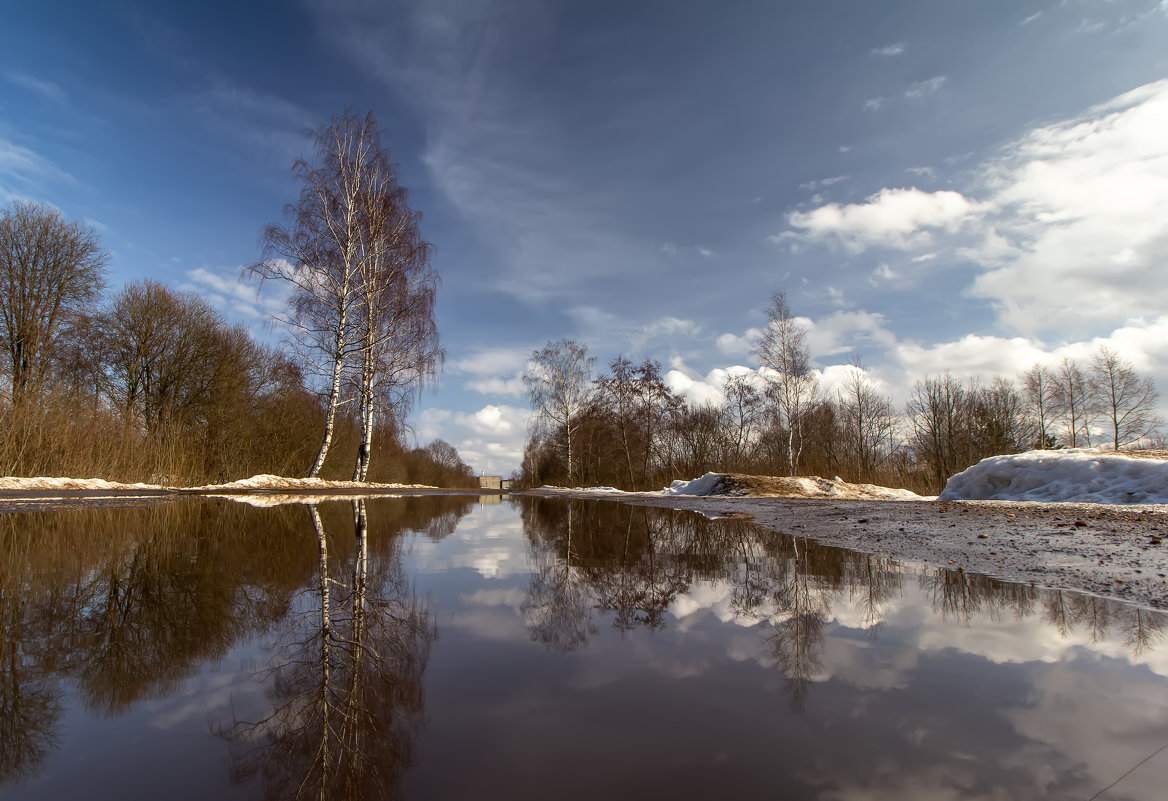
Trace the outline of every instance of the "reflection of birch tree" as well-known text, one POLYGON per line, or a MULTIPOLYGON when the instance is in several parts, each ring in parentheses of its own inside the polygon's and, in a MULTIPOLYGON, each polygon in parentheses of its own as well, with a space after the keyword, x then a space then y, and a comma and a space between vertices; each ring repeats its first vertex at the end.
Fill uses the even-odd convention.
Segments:
POLYGON ((572 651, 587 644, 589 636, 597 632, 592 620, 592 598, 585 586, 581 569, 572 563, 576 555, 573 542, 573 505, 569 503, 566 527, 567 536, 563 554, 558 554, 550 547, 534 548, 536 563, 529 587, 521 608, 525 615, 532 639, 553 650, 572 651))
POLYGON ((0 584, 0 784, 34 775, 48 754, 57 748, 61 707, 56 679, 46 670, 43 654, 29 653, 29 645, 36 646, 36 638, 27 630, 25 612, 28 600, 13 591, 13 587, 0 584))
POLYGON ((236 722, 225 734, 231 740, 235 780, 261 779, 268 798, 382 798, 394 791, 401 774, 413 761, 413 745, 422 712, 422 676, 435 630, 428 613, 411 594, 398 558, 391 558, 375 575, 370 571, 367 516, 364 499, 352 502, 357 544, 349 569, 343 573, 330 564, 329 540, 317 506, 308 507, 318 547, 319 560, 315 585, 296 599, 295 608, 302 610, 277 653, 270 693, 274 706, 269 714, 257 722, 236 722))
POLYGON ((800 554, 800 541, 792 538, 794 557, 782 565, 782 571, 772 591, 772 596, 777 612, 773 620, 769 640, 778 665, 787 680, 786 688, 792 708, 802 710, 811 679, 822 667, 823 629, 831 614, 828 596, 830 589, 816 581, 810 560, 809 543, 802 543, 804 551, 800 554))

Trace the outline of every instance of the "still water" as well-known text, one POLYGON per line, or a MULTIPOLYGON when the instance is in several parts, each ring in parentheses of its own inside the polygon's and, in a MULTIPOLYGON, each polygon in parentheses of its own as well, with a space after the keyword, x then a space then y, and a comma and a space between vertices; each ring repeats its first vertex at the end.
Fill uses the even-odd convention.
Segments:
POLYGON ((142 507, 0 514, 0 799, 556 798, 1093 799, 1142 799, 1168 798, 1168 697, 1168 657, 1164 615, 1122 604, 844 551, 757 529, 745 521, 592 501, 431 496, 254 508, 222 499, 142 507))

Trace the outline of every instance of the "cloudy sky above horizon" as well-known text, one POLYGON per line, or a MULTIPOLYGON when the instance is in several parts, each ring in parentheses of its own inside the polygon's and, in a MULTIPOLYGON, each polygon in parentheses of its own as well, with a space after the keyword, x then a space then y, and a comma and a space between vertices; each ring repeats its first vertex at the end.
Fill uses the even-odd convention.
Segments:
POLYGON ((27 197, 93 223, 113 253, 111 285, 149 276, 205 295, 228 316, 259 331, 279 296, 238 283, 240 267, 258 258, 257 235, 299 191, 288 168, 308 148, 302 132, 347 109, 376 111, 444 278, 437 313, 449 358, 440 389, 425 395, 412 419, 419 442, 443 436, 479 471, 508 473, 518 466, 528 413, 519 378, 530 351, 563 336, 586 342, 601 368, 619 354, 660 360, 674 386, 695 400, 716 399, 727 368, 753 365, 749 350, 769 294, 781 290, 808 324, 813 355, 828 382, 857 354, 886 392, 902 402, 916 379, 948 369, 957 376, 1014 375, 1037 361, 1086 356, 1105 341, 1168 388, 1168 0, 853 3, 541 2, 318 0, 194 4, 18 2, 0 13, 0 204, 27 197))

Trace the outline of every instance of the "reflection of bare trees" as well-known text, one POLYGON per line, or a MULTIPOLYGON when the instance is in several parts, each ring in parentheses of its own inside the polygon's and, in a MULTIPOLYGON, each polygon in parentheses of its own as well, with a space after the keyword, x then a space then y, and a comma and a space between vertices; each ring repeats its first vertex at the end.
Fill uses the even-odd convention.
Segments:
POLYGON ((43 760, 57 745, 61 705, 55 679, 46 669, 42 655, 28 652, 28 644, 34 639, 26 629, 25 599, 14 593, 11 587, 0 585, 0 783, 33 775, 43 760))
MULTIPOLYGON (((846 551, 759 528, 739 518, 708 520, 700 515, 613 503, 534 499, 523 504, 523 519, 536 567, 524 606, 533 639, 566 651, 581 647, 597 632, 596 613, 607 615, 616 629, 665 627, 669 607, 701 581, 718 588, 729 584, 729 607, 739 619, 760 623, 795 709, 801 707, 821 663, 825 627, 850 603, 872 638, 877 636, 888 605, 905 594, 905 576, 916 571, 891 558, 846 551)), ((1078 626, 1086 626, 1092 641, 1107 637, 1110 629, 1122 635, 1129 650, 1137 656, 1162 642, 1165 616, 1084 595, 1047 591, 954 570, 928 569, 918 575, 935 611, 946 621, 968 626, 977 616, 1028 618, 1038 613, 1063 636, 1078 626)))
POLYGON ((587 644, 588 637, 596 631, 591 619, 592 611, 592 597, 585 584, 579 565, 574 563, 578 558, 573 545, 573 505, 568 504, 562 553, 558 555, 549 550, 537 551, 530 585, 522 607, 533 639, 554 650, 571 651, 587 644))
POLYGON ((393 791, 402 772, 413 762, 413 745, 422 710, 422 676, 435 632, 429 613, 413 595, 396 553, 371 569, 366 501, 354 500, 353 511, 356 546, 346 565, 331 557, 325 525, 316 506, 308 507, 318 550, 318 572, 312 585, 299 593, 293 605, 300 613, 290 616, 272 670, 274 677, 269 694, 274 705, 267 716, 256 722, 236 722, 226 733, 232 743, 235 779, 244 781, 259 777, 268 798, 382 798, 393 791))
MULTIPOLYGON (((208 660, 220 658, 245 637, 268 631, 294 613, 305 595, 298 590, 319 574, 320 541, 297 535, 306 525, 300 506, 257 510, 235 504, 192 502, 127 509, 97 509, 0 515, 0 782, 34 774, 55 746, 63 692, 70 686, 83 706, 98 715, 120 715, 141 699, 163 696, 208 660)), ((418 531, 437 538, 449 533, 472 505, 466 498, 426 497, 373 501, 374 513, 351 527, 344 524, 350 513, 338 506, 321 513, 331 532, 329 565, 353 564, 353 573, 338 591, 337 576, 328 573, 334 611, 339 603, 357 611, 356 621, 335 611, 329 628, 343 639, 356 630, 366 639, 333 645, 361 655, 379 647, 377 637, 397 638, 401 627, 385 628, 386 615, 411 614, 407 596, 392 589, 404 586, 398 555, 392 546, 402 531, 418 531), (368 611, 387 593, 408 607, 368 611), (387 547, 370 549, 369 540, 387 547)), ((348 677, 365 683, 369 670, 349 670, 348 677)), ((397 660, 412 652, 396 644, 388 652, 397 660)), ((358 683, 348 694, 354 697, 371 697, 358 683)))

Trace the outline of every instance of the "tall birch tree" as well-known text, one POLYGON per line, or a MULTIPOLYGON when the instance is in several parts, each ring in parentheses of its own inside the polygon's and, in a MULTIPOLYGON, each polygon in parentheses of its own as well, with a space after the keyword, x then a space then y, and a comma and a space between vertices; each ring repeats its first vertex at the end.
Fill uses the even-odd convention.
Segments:
POLYGON ((563 434, 567 460, 568 483, 572 485, 574 473, 573 441, 584 413, 592 398, 592 367, 595 360, 588 355, 586 346, 573 340, 561 339, 533 352, 528 368, 522 379, 533 409, 538 414, 539 422, 563 434))
POLYGON ((783 292, 775 292, 766 310, 767 325, 754 342, 754 354, 761 366, 760 372, 768 383, 768 393, 774 401, 786 430, 786 446, 787 468, 790 475, 796 474, 803 445, 802 439, 804 415, 813 407, 818 395, 818 379, 811 366, 809 349, 806 343, 806 328, 793 314, 783 292))

